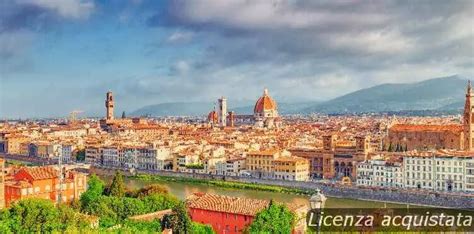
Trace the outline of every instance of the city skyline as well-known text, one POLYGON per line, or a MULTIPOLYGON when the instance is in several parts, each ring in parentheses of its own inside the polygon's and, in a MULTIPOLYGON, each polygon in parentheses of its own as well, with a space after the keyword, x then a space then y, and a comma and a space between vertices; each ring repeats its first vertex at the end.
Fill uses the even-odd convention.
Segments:
POLYGON ((132 111, 145 105, 181 101, 212 101, 223 95, 235 100, 253 100, 260 95, 263 87, 269 88, 276 99, 281 102, 325 100, 360 89, 383 83, 411 82, 457 74, 466 78, 473 78, 472 56, 473 46, 472 15, 472 5, 469 1, 443 2, 380 2, 361 3, 354 1, 311 3, 294 1, 258 1, 254 2, 232 1, 224 5, 216 1, 168 1, 164 2, 138 1, 106 3, 94 1, 32 1, 6 2, 6 11, 0 13, 4 19, 0 25, 0 52, 2 68, 0 87, 0 117, 41 117, 66 116, 71 110, 80 109, 91 115, 101 115, 103 93, 112 89, 120 102, 119 110, 132 111))

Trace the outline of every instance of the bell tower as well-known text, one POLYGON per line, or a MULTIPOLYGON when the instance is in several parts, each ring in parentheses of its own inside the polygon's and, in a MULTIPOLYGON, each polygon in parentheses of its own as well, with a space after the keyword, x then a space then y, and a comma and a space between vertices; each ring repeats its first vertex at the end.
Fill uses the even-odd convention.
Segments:
POLYGON ((219 125, 220 127, 224 127, 228 124, 226 123, 227 117, 227 99, 224 97, 220 97, 222 98, 218 99, 218 119, 219 125))
POLYGON ((467 151, 473 151, 474 149, 474 112, 474 94, 472 91, 471 81, 469 80, 468 82, 466 96, 464 111, 463 130, 464 128, 464 149, 467 151))
POLYGON ((113 120, 114 118, 114 113, 113 115, 114 109, 114 104, 113 95, 111 91, 109 91, 108 93, 107 91, 105 104, 106 108, 106 120, 113 120))

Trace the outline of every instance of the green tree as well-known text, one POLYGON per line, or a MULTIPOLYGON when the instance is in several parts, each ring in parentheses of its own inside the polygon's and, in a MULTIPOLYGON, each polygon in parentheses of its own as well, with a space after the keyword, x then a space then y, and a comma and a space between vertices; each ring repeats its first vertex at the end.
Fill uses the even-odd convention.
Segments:
POLYGON ((179 233, 191 233, 192 227, 192 222, 187 212, 186 206, 185 206, 184 202, 180 202, 172 209, 174 214, 170 215, 165 215, 162 219, 161 223, 162 227, 163 230, 171 228, 174 232, 179 233))
POLYGON ((153 212, 167 209, 171 209, 177 205, 180 201, 175 197, 169 194, 154 194, 149 196, 141 198, 147 210, 146 213, 150 213, 153 212))
POLYGON ((393 147, 391 142, 390 142, 387 150, 388 152, 392 152, 393 151, 393 147))
POLYGON ((295 224, 295 216, 286 206, 278 204, 271 202, 268 208, 263 210, 258 213, 253 221, 248 228, 249 233, 291 233, 292 230, 295 224))
POLYGON ((115 175, 109 188, 108 193, 110 196, 123 197, 125 194, 125 186, 123 177, 120 171, 118 169, 115 173, 115 175))
POLYGON ((123 110, 121 118, 124 119, 126 118, 125 110, 124 112, 123 110))
POLYGON ((136 191, 133 195, 133 197, 135 197, 142 198, 150 195, 159 194, 168 194, 169 192, 167 188, 161 185, 157 184, 150 184, 152 185, 148 185, 136 191))
POLYGON ((88 205, 93 201, 97 200, 104 192, 104 188, 105 184, 101 179, 94 174, 92 175, 91 175, 88 181, 88 186, 87 191, 82 194, 80 198, 81 207, 83 210, 87 210, 88 205))
POLYGON ((10 209, 11 231, 15 233, 49 233, 60 229, 61 225, 60 216, 59 212, 51 201, 43 199, 25 199, 15 203, 14 203, 10 209))
POLYGON ((215 233, 211 226, 198 223, 194 222, 193 222, 191 226, 191 228, 190 233, 195 234, 213 234, 215 233))

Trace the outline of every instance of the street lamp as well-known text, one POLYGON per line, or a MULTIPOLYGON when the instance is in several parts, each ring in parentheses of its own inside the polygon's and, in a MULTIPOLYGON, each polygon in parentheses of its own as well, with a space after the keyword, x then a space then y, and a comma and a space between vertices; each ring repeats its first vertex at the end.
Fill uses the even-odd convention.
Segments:
MULTIPOLYGON (((321 212, 325 205, 325 202, 327 199, 325 195, 321 193, 320 189, 316 189, 316 193, 312 195, 310 199, 309 198, 310 205, 312 212, 316 212, 317 216, 317 220, 321 219, 320 218, 321 212)), ((321 228, 318 221, 317 224, 317 232, 320 233, 320 230, 321 228)))
POLYGON ((321 193, 320 189, 316 189, 316 193, 312 195, 309 201, 310 201, 310 206, 312 210, 319 210, 319 211, 323 209, 325 204, 325 202, 327 199, 325 195, 321 193))

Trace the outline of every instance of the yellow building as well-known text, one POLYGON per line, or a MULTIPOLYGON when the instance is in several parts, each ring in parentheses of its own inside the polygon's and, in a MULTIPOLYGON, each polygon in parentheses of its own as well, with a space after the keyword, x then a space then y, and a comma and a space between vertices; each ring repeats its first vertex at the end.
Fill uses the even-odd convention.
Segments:
POLYGON ((274 167, 274 178, 284 180, 307 181, 309 179, 310 169, 309 161, 304 158, 292 156, 285 156, 287 157, 282 157, 275 159, 273 163, 274 167))
POLYGON ((21 144, 28 141, 29 139, 28 137, 21 135, 11 135, 6 137, 6 152, 9 154, 20 154, 20 148, 21 144))
POLYGON ((252 176, 260 178, 268 178, 273 177, 273 162, 281 153, 277 150, 267 150, 265 151, 257 151, 249 152, 246 157, 246 169, 250 172, 252 176))

